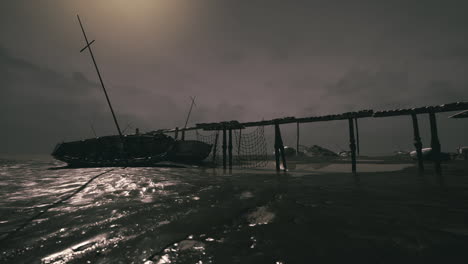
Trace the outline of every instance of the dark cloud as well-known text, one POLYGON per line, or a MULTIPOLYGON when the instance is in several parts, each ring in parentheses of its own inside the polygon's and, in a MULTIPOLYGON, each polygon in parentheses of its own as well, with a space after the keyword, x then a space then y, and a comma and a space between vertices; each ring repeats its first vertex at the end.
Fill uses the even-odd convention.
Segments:
MULTIPOLYGON (((75 14, 80 13, 90 37, 96 40, 93 47, 112 101, 122 127, 131 124, 144 130, 182 126, 190 103, 189 96, 197 96, 197 106, 194 110, 192 123, 231 120, 252 121, 291 115, 306 116, 327 114, 371 108, 379 109, 409 107, 467 100, 468 72, 468 20, 465 1, 376 1, 372 0, 352 1, 325 0, 321 1, 222 1, 143 1, 131 4, 123 0, 115 0, 111 7, 101 1, 63 1, 45 4, 40 1, 19 1, 2 2, 0 9, 0 30, 4 32, 0 52, 0 119, 8 128, 1 132, 2 152, 46 152, 56 141, 91 136, 89 124, 94 122, 98 134, 113 134, 115 130, 104 98, 88 55, 78 52, 84 44, 75 14)), ((373 120, 363 121, 362 133, 368 134, 366 150, 377 153, 380 149, 394 149, 398 140, 411 147, 411 133, 407 134, 406 119, 390 119, 383 121, 373 120), (384 141, 372 136, 374 132, 391 140, 384 141)), ((346 146, 346 134, 340 122, 305 126, 303 141, 308 143, 337 142, 346 146)), ((440 124, 459 136, 441 133, 443 145, 468 144, 460 133, 465 127, 457 127, 444 118, 440 124)), ((294 129, 285 127, 285 140, 294 141, 294 129)))
MULTIPOLYGON (((81 72, 75 72, 65 75, 16 57, 2 47, 0 51, 0 86, 6 88, 1 90, 0 105, 0 118, 5 128, 0 133, 0 138, 7 139, 2 144, 1 153, 39 153, 50 152, 55 144, 64 140, 74 140, 93 136, 91 124, 99 135, 116 134, 100 85, 90 80, 81 72)), ((109 88, 121 127, 131 133, 134 128, 138 127, 146 131, 163 128, 182 127, 189 107, 188 98, 182 98, 182 105, 175 103, 173 97, 146 90, 128 86, 115 85, 109 88)), ((214 119, 220 121, 231 118, 238 119, 244 118, 246 114, 243 106, 230 104, 225 102, 210 106, 201 106, 195 109, 192 117, 191 124, 195 122, 210 122, 214 119)))

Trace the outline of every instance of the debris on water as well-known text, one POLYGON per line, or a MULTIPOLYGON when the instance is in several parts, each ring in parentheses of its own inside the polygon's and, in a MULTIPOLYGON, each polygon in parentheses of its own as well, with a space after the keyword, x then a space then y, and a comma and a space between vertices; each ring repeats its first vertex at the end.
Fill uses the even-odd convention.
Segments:
POLYGON ((266 206, 263 206, 259 207, 254 211, 247 215, 247 221, 249 222, 249 226, 251 226, 262 225, 271 223, 275 217, 275 214, 269 210, 266 206))
POLYGON ((253 236, 251 236, 250 239, 252 242, 251 246, 249 247, 252 249, 254 249, 256 247, 257 241, 255 237, 253 236))
POLYGON ((245 191, 240 194, 240 198, 241 200, 253 198, 255 196, 251 193, 253 192, 247 191, 245 191))
POLYGON ((182 251, 187 250, 193 249, 196 250, 203 250, 205 246, 206 245, 202 242, 194 240, 184 240, 178 243, 178 249, 182 251))

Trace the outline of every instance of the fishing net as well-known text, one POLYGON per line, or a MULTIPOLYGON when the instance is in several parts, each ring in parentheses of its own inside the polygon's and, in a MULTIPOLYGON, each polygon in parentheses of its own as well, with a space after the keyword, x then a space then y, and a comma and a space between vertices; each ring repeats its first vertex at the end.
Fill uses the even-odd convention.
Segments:
POLYGON ((246 168, 261 167, 265 167, 268 162, 267 148, 266 141, 264 133, 264 127, 257 127, 254 131, 247 133, 241 129, 233 131, 234 136, 233 145, 233 155, 234 165, 246 168))
MULTIPOLYGON (((232 142, 233 148, 232 152, 233 156, 233 166, 237 166, 245 168, 264 167, 267 165, 268 161, 266 140, 264 133, 264 127, 257 127, 256 129, 250 132, 246 133, 246 131, 241 129, 232 131, 232 142)), ((222 165, 222 131, 217 131, 207 135, 196 131, 196 140, 204 142, 212 145, 212 152, 207 160, 209 160, 218 165, 222 165)), ((228 142, 229 131, 226 131, 226 144, 230 144, 228 142)), ((228 157, 226 157, 227 161, 228 157)))
POLYGON ((195 140, 196 140, 212 145, 211 153, 210 154, 206 160, 218 164, 218 155, 222 155, 220 153, 221 147, 221 143, 220 145, 221 140, 218 140, 220 134, 219 131, 214 132, 207 135, 201 134, 197 129, 195 132, 195 140))

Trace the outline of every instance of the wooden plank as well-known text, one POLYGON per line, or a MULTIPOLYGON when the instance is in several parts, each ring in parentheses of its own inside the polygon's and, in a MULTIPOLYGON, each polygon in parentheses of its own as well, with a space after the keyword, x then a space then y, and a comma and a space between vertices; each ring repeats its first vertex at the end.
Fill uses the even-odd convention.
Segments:
MULTIPOLYGON (((318 122, 341 120, 346 120, 350 118, 359 119, 357 118, 380 117, 386 117, 406 115, 418 114, 468 110, 468 102, 458 102, 441 105, 421 107, 417 108, 399 109, 381 111, 365 110, 320 116, 302 117, 303 118, 289 117, 277 118, 275 119, 241 123, 241 122, 235 120, 210 123, 202 123, 198 124, 194 127, 182 128, 178 131, 185 131, 201 129, 206 130, 222 130, 224 127, 234 129, 243 129, 249 127, 265 126, 279 124, 301 123, 318 122)), ((174 129, 162 129, 160 130, 149 132, 153 133, 157 132, 162 133, 174 132, 174 129)))
POLYGON ((314 122, 332 121, 339 120, 346 120, 350 118, 361 118, 372 117, 373 115, 373 110, 363 110, 355 112, 350 112, 339 114, 320 116, 301 118, 297 118, 296 120, 301 123, 314 122))
POLYGON ((435 113, 457 111, 468 110, 468 102, 457 102, 453 103, 445 104, 433 106, 428 106, 416 108, 400 109, 380 111, 375 112, 373 116, 376 117, 385 117, 416 114, 435 113))

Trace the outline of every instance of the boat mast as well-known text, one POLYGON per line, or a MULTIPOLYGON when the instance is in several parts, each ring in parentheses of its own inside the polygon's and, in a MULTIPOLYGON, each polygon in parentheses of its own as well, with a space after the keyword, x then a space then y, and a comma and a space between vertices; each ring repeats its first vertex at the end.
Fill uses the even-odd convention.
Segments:
POLYGON ((191 104, 187 117, 185 123, 183 131, 182 129, 182 134, 181 139, 182 141, 185 140, 185 130, 187 127, 187 126, 190 116, 192 110, 194 105, 195 105, 195 98, 197 97, 190 97, 191 101, 192 101, 191 104))
POLYGON ((184 128, 186 128, 191 114, 192 109, 195 104, 195 98, 197 97, 190 97, 191 101, 192 100, 190 108, 185 122, 184 128))
POLYGON ((85 40, 86 42, 86 46, 82 49, 79 51, 82 52, 86 49, 88 49, 88 50, 93 62, 98 76, 103 90, 109 107, 113 117, 114 122, 116 126, 119 135, 122 139, 123 136, 121 131, 116 117, 112 106, 104 84, 98 67, 93 54, 91 47, 91 44, 96 40, 93 40, 89 42, 81 21, 79 15, 77 15, 78 20, 85 40))

